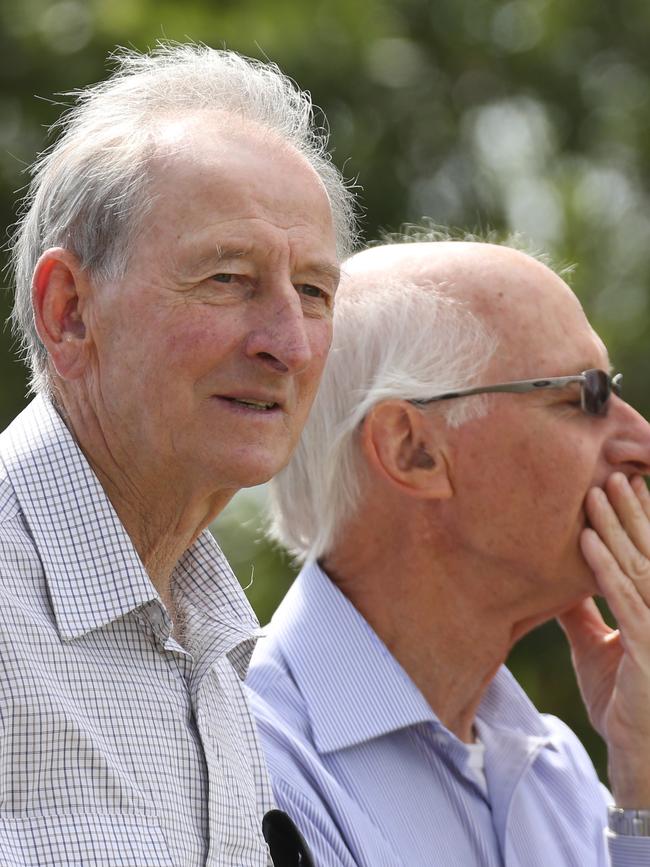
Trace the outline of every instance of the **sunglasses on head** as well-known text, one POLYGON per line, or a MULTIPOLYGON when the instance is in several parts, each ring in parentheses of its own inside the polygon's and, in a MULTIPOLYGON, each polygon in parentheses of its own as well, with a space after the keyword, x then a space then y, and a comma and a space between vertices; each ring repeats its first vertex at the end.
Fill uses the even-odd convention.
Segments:
POLYGON ((415 405, 426 405, 434 402, 483 393, 507 392, 522 393, 542 389, 552 389, 563 388, 573 383, 579 383, 581 388, 581 408, 587 415, 602 416, 607 414, 609 399, 612 393, 621 397, 622 387, 622 374, 617 374, 613 377, 605 371, 597 369, 589 369, 579 374, 541 379, 522 380, 485 386, 472 387, 444 393, 428 399, 411 399, 409 402, 415 405))

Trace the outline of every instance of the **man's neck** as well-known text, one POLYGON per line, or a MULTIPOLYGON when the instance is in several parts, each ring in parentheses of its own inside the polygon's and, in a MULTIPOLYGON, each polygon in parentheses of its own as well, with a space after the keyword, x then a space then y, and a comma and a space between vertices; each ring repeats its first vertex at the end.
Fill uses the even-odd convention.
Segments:
MULTIPOLYGON (((394 553, 391 545, 382 550, 375 546, 343 545, 325 559, 324 570, 361 613, 419 689, 440 721, 462 741, 474 741, 473 728, 477 710, 484 693, 514 644, 529 627, 516 599, 496 598, 490 577, 477 569, 460 570, 458 560, 453 570, 445 568, 444 558, 409 558, 405 547, 394 553)), ((530 615, 530 629, 538 621, 530 615)))
POLYGON ((132 542, 151 580, 165 603, 171 605, 171 577, 174 569, 184 553, 226 505, 231 496, 195 497, 183 486, 181 479, 165 478, 151 479, 148 485, 138 478, 138 485, 128 484, 123 470, 110 474, 89 456, 90 463, 132 542))
POLYGON ((106 441, 91 416, 59 409, 65 422, 77 441, 132 542, 152 582, 171 613, 173 609, 171 579, 174 568, 183 554, 233 497, 234 490, 215 490, 206 486, 200 489, 188 482, 178 467, 154 465, 148 460, 148 456, 132 454, 124 447, 119 455, 106 441))

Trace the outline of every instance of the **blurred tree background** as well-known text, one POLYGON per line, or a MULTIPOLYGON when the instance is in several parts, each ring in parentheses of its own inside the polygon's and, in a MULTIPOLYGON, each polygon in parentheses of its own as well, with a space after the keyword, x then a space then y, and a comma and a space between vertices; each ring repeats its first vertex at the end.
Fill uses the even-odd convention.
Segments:
MULTIPOLYGON (((363 234, 366 239, 426 216, 443 225, 518 230, 560 261, 578 263, 572 282, 625 377, 627 397, 647 416, 650 406, 647 390, 650 264, 650 52, 650 6, 642 0, 621 0, 614 4, 582 0, 319 0, 307 4, 294 0, 73 0, 0 0, 0 222, 9 228, 26 178, 25 169, 47 141, 46 128, 59 115, 58 94, 105 77, 107 53, 118 44, 145 49, 161 38, 202 41, 275 61, 310 92, 329 118, 336 161, 360 186, 364 209, 363 234)), ((572 726, 587 745, 604 779, 603 748, 584 717, 561 632, 553 623, 531 634, 514 652, 509 663, 540 709, 558 714, 572 726)), ((263 490, 237 498, 214 528, 263 622, 268 619, 294 574, 285 558, 262 541, 259 509, 263 490)), ((26 402, 25 378, 6 328, 0 339, 0 423, 4 427, 26 402)), ((7 286, 0 312, 4 319, 9 312, 11 292, 7 286)))

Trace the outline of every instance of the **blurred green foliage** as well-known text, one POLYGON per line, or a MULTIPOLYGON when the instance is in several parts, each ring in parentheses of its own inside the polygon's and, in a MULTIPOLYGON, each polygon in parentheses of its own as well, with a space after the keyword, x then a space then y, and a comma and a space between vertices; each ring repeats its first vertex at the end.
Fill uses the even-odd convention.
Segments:
MULTIPOLYGON (((615 5, 582 0, 359 0, 274 1, 254 0, 59 0, 0 0, 0 224, 11 225, 30 162, 47 141, 45 127, 58 117, 60 94, 104 77, 107 53, 118 43, 144 50, 160 38, 201 41, 272 59, 311 92, 331 124, 335 160, 362 188, 364 236, 373 239, 380 228, 396 230, 403 221, 417 222, 426 215, 438 223, 469 228, 490 227, 520 231, 560 261, 578 263, 572 283, 626 378, 626 394, 647 415, 650 409, 648 356, 650 255, 650 79, 650 6, 641 0, 620 0, 615 5)), ((589 727, 576 692, 564 638, 553 623, 526 638, 512 655, 511 665, 539 707, 562 716, 580 735, 604 775, 603 748, 589 727)), ((253 581, 248 591, 262 621, 267 620, 292 577, 289 563, 261 539, 258 495, 236 499, 215 530, 245 586, 253 581)), ((25 378, 6 331, 0 341, 0 423, 3 427, 25 403, 25 378)), ((10 291, 0 302, 0 316, 9 313, 10 291)))

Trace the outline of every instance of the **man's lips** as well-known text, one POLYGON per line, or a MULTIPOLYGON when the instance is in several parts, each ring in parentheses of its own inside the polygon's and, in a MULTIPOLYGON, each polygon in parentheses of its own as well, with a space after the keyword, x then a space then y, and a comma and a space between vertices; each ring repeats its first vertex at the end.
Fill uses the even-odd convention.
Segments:
POLYGON ((266 413, 283 409, 283 403, 269 396, 235 395, 214 395, 218 399, 229 403, 236 407, 240 407, 249 410, 266 413))

